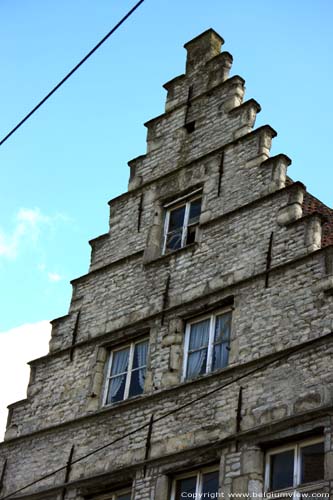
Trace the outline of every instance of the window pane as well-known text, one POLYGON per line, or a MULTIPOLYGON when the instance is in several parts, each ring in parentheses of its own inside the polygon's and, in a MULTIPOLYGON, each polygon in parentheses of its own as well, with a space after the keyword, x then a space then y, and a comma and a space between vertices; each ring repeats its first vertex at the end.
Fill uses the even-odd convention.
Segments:
POLYGON ((126 379, 126 374, 118 376, 117 376, 113 378, 110 380, 108 392, 106 404, 109 404, 115 402, 120 401, 124 399, 124 394, 126 379))
POLYGON ((181 248, 183 229, 173 232, 167 234, 166 249, 167 250, 175 250, 181 248))
POLYGON ((119 500, 131 500, 131 493, 126 493, 124 494, 116 495, 116 499, 119 500))
MULTIPOLYGON (((176 482, 176 493, 175 500, 183 500, 185 497, 184 493, 188 493, 187 494, 191 493, 194 495, 196 492, 196 484, 197 478, 196 476, 188 478, 182 479, 181 479, 176 482)), ((192 498, 194 498, 193 495, 192 498)))
POLYGON ((186 378, 191 379, 202 374, 206 373, 207 357, 207 349, 205 348, 191 353, 188 355, 187 366, 186 378))
POLYGON ((219 476, 218 471, 214 471, 209 473, 203 474, 203 480, 202 493, 205 493, 210 494, 208 498, 218 498, 219 480, 219 476))
POLYGON ((205 320, 190 325, 190 332, 189 351, 197 349, 208 346, 209 336, 210 319, 205 320))
POLYGON ((128 365, 129 351, 129 347, 123 350, 115 351, 112 354, 112 361, 111 376, 123 373, 127 371, 128 365))
POLYGON ((222 343, 216 344, 214 345, 213 354, 213 361, 212 370, 214 371, 224 367, 227 366, 228 362, 229 352, 228 347, 228 343, 224 342, 222 343))
POLYGON ((208 346, 209 338, 210 319, 191 324, 190 327, 189 350, 187 361, 186 378, 190 379, 202 374, 206 373, 208 346))
POLYGON ((232 316, 231 312, 229 312, 222 315, 220 315, 216 317, 215 329, 215 342, 224 341, 228 341, 230 337, 231 320, 231 316, 232 316))
POLYGON ((197 199, 193 201, 192 201, 190 205, 189 219, 188 224, 198 223, 200 215, 201 211, 201 199, 197 199))
POLYGON ((191 226, 187 228, 186 244, 187 245, 191 244, 195 242, 196 228, 198 226, 191 226))
POLYGON ((145 378, 146 368, 141 369, 132 371, 131 376, 130 386, 129 393, 129 397, 135 396, 143 393, 145 378))
POLYGON ((185 205, 183 206, 170 211, 170 214, 168 232, 169 232, 182 228, 184 223, 185 207, 185 205))
POLYGON ((301 448, 301 483, 305 483, 312 482, 320 480, 324 478, 324 442, 306 446, 301 448))
POLYGON ((293 485, 294 465, 294 450, 289 450, 284 452, 273 455, 270 458, 270 489, 274 491, 294 486, 293 485))
POLYGON ((136 344, 135 347, 134 351, 133 366, 132 368, 137 368, 146 366, 147 355, 148 351, 148 341, 144 341, 136 344))

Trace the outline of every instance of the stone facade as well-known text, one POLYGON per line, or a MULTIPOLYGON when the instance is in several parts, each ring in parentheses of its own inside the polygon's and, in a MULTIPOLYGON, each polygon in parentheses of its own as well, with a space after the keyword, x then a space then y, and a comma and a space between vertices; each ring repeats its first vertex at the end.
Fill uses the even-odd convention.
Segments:
POLYGON ((276 133, 269 125, 253 129, 260 105, 252 99, 244 101, 244 79, 229 75, 233 56, 221 50, 223 39, 211 29, 184 45, 187 51, 186 73, 165 84, 167 96, 165 113, 147 123, 147 154, 130 161, 129 191, 110 201, 110 232, 91 241, 92 253, 89 273, 73 281, 73 294, 68 315, 53 321, 49 355, 31 362, 31 375, 26 399, 10 406, 5 442, 0 445, 0 499, 36 481, 16 495, 17 499, 114 499, 113 492, 128 488, 134 500, 172 500, 172 483, 179 474, 215 465, 219 472, 220 494, 226 498, 234 493, 248 494, 248 498, 259 498, 266 488, 265 474, 268 452, 278 446, 313 438, 323 440, 325 465, 322 480, 301 486, 299 491, 333 495, 333 367, 331 362, 333 353, 333 248, 332 211, 310 195, 303 184, 290 180, 286 171, 292 160, 282 154, 270 158, 270 146, 276 133), (227 309, 233 313, 227 366, 187 381, 183 376, 185 330, 191 319, 227 309), (110 350, 143 337, 150 339, 144 394, 105 406, 103 396, 110 350), (202 193, 201 213, 194 241, 174 251, 163 254, 162 245, 166 207, 179 198, 187 200, 194 191, 202 193))

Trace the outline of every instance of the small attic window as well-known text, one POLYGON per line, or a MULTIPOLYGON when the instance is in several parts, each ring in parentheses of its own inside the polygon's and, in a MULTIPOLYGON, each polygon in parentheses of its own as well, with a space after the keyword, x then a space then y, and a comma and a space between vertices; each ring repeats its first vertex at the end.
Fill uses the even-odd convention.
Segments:
POLYGON ((195 128, 195 121, 191 121, 191 122, 186 123, 184 126, 188 133, 190 133, 194 132, 195 128))
POLYGON ((193 194, 185 198, 180 199, 171 204, 166 206, 163 247, 163 254, 169 253, 189 245, 195 242, 196 233, 200 218, 202 195, 201 191, 193 194))

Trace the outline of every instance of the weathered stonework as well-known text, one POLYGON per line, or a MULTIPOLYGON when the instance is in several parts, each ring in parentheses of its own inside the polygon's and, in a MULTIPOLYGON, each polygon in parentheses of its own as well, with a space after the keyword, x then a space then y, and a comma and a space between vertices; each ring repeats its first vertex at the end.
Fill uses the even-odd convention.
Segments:
POLYGON ((283 442, 296 442, 303 436, 321 435, 325 441, 325 477, 321 483, 312 485, 313 491, 333 494, 333 365, 333 244, 330 209, 312 199, 303 184, 291 180, 286 173, 291 161, 285 154, 269 157, 271 143, 276 133, 269 125, 253 129, 260 105, 252 99, 244 102, 244 80, 238 76, 229 77, 233 56, 220 50, 224 40, 211 29, 188 43, 186 73, 166 83, 167 97, 165 112, 147 123, 147 153, 129 162, 131 172, 128 192, 110 201, 110 232, 90 241, 92 249, 89 273, 72 281, 73 295, 68 314, 53 321, 49 355, 31 362, 31 375, 26 399, 10 406, 5 442, 0 444, 0 491, 3 497, 57 469, 62 469, 16 495, 29 499, 112 499, 112 492, 123 486, 129 487, 135 500, 170 500, 171 484, 176 474, 213 464, 219 468, 220 491, 226 499, 230 493, 245 493, 256 499, 265 489, 264 467, 267 447, 283 442), (188 319, 227 307, 233 311, 228 366, 189 381, 183 380, 184 336, 188 319), (144 336, 150 338, 144 394, 112 405, 102 406, 109 350, 144 336), (165 205, 196 190, 202 191, 202 208, 194 242, 172 253, 162 255, 165 205), (65 467, 73 444, 73 463, 66 477, 65 467), (102 450, 82 460, 74 461, 105 445, 102 450), (183 405, 187 406, 165 418, 160 417, 183 405), (147 425, 154 416, 149 438, 147 425), (107 444, 120 438, 112 447, 107 444))

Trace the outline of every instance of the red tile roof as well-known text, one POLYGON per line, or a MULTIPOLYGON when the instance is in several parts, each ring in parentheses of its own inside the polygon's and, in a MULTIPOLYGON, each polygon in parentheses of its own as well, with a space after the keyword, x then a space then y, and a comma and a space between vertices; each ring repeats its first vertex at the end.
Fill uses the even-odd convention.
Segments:
MULTIPOLYGON (((310 193, 306 191, 304 198, 302 207, 304 216, 316 212, 323 214, 326 218, 327 222, 323 224, 322 233, 322 248, 333 244, 333 209, 330 208, 310 193)), ((287 175, 286 185, 290 185, 295 182, 287 175)))

